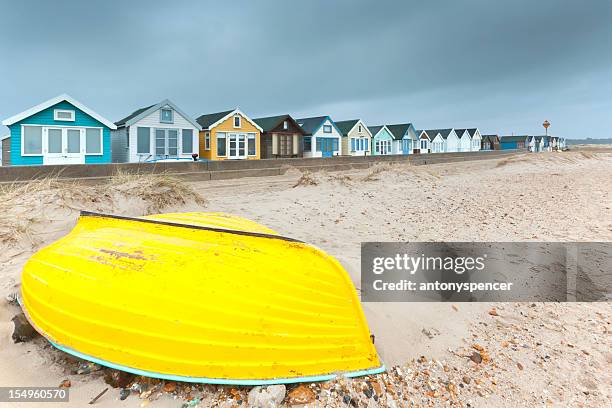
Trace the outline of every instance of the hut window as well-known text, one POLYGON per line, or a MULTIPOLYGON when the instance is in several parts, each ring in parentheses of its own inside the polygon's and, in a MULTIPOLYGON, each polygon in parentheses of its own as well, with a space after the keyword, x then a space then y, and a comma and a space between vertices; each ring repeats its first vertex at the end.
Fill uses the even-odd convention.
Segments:
POLYGON ((174 123, 173 118, 173 110, 171 109, 165 108, 160 110, 160 122, 163 123, 174 123))
POLYGON ((146 127, 137 127, 137 154, 150 154, 150 128, 146 127))
POLYGON ((326 133, 332 133, 332 126, 330 125, 324 125, 323 128, 323 132, 326 133))
POLYGON ((237 115, 235 116, 234 117, 234 128, 240 128, 241 126, 241 117, 237 115))
POLYGON ((355 151, 356 149, 356 139, 352 138, 351 139, 351 151, 355 151))
POLYGON ((361 133, 362 131, 362 127, 360 124, 358 127, 358 132, 361 133))
POLYGON ((283 129, 286 130, 288 129, 288 123, 289 122, 285 121, 283 123, 283 129))
POLYGON ((253 134, 249 134, 248 137, 248 154, 249 156, 253 156, 256 155, 256 136, 253 134))
POLYGON ((218 133, 217 136, 217 156, 226 156, 226 134, 224 133, 218 133))
POLYGON ((34 126, 23 126, 23 155, 42 155, 42 127, 34 126))
POLYGON ((193 153, 193 130, 191 129, 183 129, 182 132, 182 153, 186 154, 193 153))
POLYGON ((205 132, 205 150, 210 150, 210 134, 209 132, 205 132))
POLYGON ((98 155, 102 154, 102 129, 96 128, 87 128, 85 134, 85 140, 86 154, 91 154, 98 155))
POLYGON ((55 109, 54 112, 54 120, 59 121, 75 121, 75 111, 73 110, 69 110, 55 109))
POLYGON ((311 138, 309 135, 308 137, 304 137, 304 151, 310 152, 312 149, 312 145, 311 138))

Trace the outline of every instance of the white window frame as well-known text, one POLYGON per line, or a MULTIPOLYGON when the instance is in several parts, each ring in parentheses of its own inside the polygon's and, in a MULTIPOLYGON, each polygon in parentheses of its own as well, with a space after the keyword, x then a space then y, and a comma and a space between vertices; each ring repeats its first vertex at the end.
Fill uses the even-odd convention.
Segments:
POLYGON ((88 126, 71 126, 49 125, 21 124, 21 156, 28 157, 44 157, 48 152, 47 141, 45 135, 45 131, 49 129, 59 129, 62 131, 62 135, 69 130, 78 130, 81 132, 80 141, 80 154, 87 156, 104 156, 104 127, 88 126), (42 141, 40 154, 36 153, 25 153, 25 145, 24 141, 25 135, 24 127, 34 127, 41 128, 41 133, 42 141), (86 153, 86 129, 100 129, 100 141, 101 153, 86 153))
POLYGON ((54 109, 54 120, 57 121, 74 122, 75 120, 75 110, 63 109, 54 109), (58 115, 61 113, 68 113, 72 116, 68 119, 64 118, 60 118, 58 115))
POLYGON ((171 108, 161 108, 160 111, 160 123, 167 124, 174 124, 174 110, 171 108), (171 115, 171 119, 169 121, 163 119, 163 112, 166 111, 170 111, 171 115))
POLYGON ((285 120, 283 123, 283 129, 286 130, 288 129, 288 121, 285 120))
POLYGON ((237 129, 241 128, 241 116, 239 115, 234 115, 233 120, 233 127, 237 129), (238 125, 236 125, 236 119, 238 119, 238 125))
MULTIPOLYGON (((178 156, 185 155, 191 155, 198 152, 195 152, 194 134, 194 130, 186 128, 188 129, 182 128, 184 129, 180 129, 179 140, 180 138, 180 148, 178 154, 178 156), (192 147, 190 152, 185 152, 184 148, 184 144, 185 136, 183 133, 184 131, 188 131, 191 130, 191 143, 192 147)), ((197 134, 197 131, 195 131, 195 134, 197 134)))
POLYGON ((206 132, 205 133, 204 140, 204 144, 205 150, 210 151, 211 147, 210 138, 210 132, 208 131, 206 132))
POLYGON ((215 134, 216 140, 216 146, 215 157, 229 157, 229 132, 219 132, 215 134), (218 153, 218 149, 220 134, 224 134, 223 138, 225 142, 225 154, 223 155, 219 155, 218 153))
POLYGON ((100 127, 85 127, 84 130, 84 136, 82 141, 80 142, 85 145, 84 146, 84 152, 85 156, 102 156, 104 153, 104 145, 103 147, 104 136, 103 138, 104 129, 100 127), (100 130, 99 135, 100 133, 100 152, 98 153, 87 153, 87 129, 98 129, 100 130))
POLYGON ((257 141, 256 134, 254 133, 247 133, 246 142, 246 149, 247 157, 250 156, 252 157, 257 156, 257 141), (253 154, 249 154, 249 148, 248 144, 249 140, 254 140, 255 146, 255 153, 253 154))
POLYGON ((38 125, 21 125, 21 156, 30 157, 40 157, 44 156, 45 145, 44 136, 44 126, 38 125), (41 153, 25 153, 25 127, 36 127, 41 128, 41 153))
POLYGON ((332 126, 330 125, 323 125, 323 133, 327 134, 331 134, 333 131, 332 126), (326 129, 329 129, 329 131, 326 131, 326 129))

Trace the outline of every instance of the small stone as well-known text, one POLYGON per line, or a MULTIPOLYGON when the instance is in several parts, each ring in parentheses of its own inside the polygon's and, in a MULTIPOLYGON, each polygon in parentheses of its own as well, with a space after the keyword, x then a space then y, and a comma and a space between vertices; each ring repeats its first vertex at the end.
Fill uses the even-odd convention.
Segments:
POLYGON ((499 316, 498 312, 497 312, 496 308, 493 308, 489 310, 488 314, 492 316, 499 316))
POLYGON ((82 361, 79 365, 76 371, 76 374, 88 374, 92 372, 100 370, 101 368, 100 366, 94 363, 86 361, 82 361))
POLYGON ((175 391, 176 389, 176 383, 174 382, 166 382, 163 387, 163 391, 167 393, 171 393, 175 391))
POLYGON ((348 405, 349 403, 350 405, 351 399, 349 395, 348 395, 344 395, 343 400, 344 403, 348 405))
POLYGON ((517 368, 518 366, 519 370, 523 370, 524 369, 523 365, 519 362, 517 362, 517 368))
POLYGON ((302 384, 297 387, 293 389, 288 393, 289 403, 292 404, 307 404, 312 402, 316 399, 316 395, 314 391, 310 388, 303 384, 302 384))
POLYGON ((477 352, 473 352, 470 358, 474 363, 479 364, 482 362, 482 356, 477 352))
POLYGON ((71 381, 69 379, 65 379, 60 383, 59 388, 70 388, 71 386, 71 381))
POLYGON ((382 390, 380 384, 376 381, 372 381, 368 383, 374 392, 375 394, 376 395, 381 396, 382 394, 382 390))
POLYGON ((279 385, 272 385, 265 387, 257 386, 250 390, 248 394, 248 406, 254 408, 271 408, 280 406, 285 397, 286 391, 286 386, 281 384, 279 385))
POLYGON ((465 384, 470 384, 471 380, 470 377, 466 376, 462 376, 464 377, 462 379, 465 384))
POLYGON ((119 396, 120 400, 125 400, 129 396, 131 392, 130 389, 124 388, 123 387, 120 391, 119 396))
POLYGON ((103 380, 114 388, 125 388, 132 382, 136 375, 118 370, 107 369, 103 380))
POLYGON ((14 331, 12 335, 12 338, 15 343, 26 342, 30 340, 35 337, 37 333, 31 325, 23 313, 21 313, 16 315, 11 319, 14 324, 14 331))

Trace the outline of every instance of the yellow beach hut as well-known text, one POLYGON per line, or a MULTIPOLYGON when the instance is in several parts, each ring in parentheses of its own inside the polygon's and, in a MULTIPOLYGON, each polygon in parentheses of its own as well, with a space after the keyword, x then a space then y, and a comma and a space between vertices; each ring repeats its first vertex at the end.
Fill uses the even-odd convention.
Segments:
POLYGON ((243 160, 260 159, 261 155, 260 150, 260 139, 262 130, 260 126, 238 109, 202 115, 195 120, 202 128, 200 135, 199 154, 201 159, 208 160, 243 160))

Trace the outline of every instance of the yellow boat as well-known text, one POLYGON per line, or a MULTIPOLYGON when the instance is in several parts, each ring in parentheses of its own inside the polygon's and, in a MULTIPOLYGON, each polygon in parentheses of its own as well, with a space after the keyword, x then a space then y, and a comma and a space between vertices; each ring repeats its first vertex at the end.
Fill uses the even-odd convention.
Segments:
POLYGON ((103 365, 141 375, 181 381, 247 385, 329 380, 339 375, 356 376, 384 371, 373 344, 357 294, 347 273, 336 260, 319 249, 300 241, 285 237, 255 222, 223 213, 171 213, 134 218, 82 212, 76 226, 68 235, 36 253, 24 266, 21 289, 22 305, 33 326, 54 345, 63 351, 103 365))

